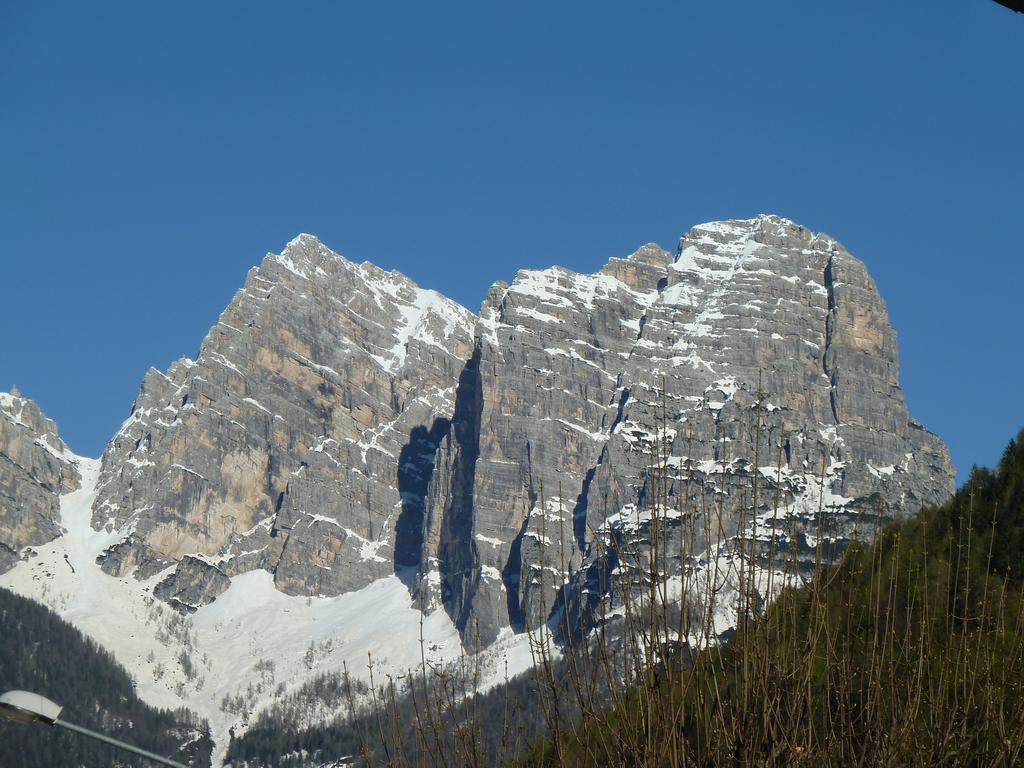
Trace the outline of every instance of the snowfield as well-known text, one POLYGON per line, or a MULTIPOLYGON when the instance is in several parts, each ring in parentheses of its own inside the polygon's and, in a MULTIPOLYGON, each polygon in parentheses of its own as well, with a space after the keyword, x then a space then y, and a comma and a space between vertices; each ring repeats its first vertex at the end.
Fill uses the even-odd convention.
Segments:
MULTIPOLYGON (((466 655, 457 630, 444 610, 423 614, 397 575, 381 579, 358 591, 331 598, 287 596, 275 589, 272 574, 260 569, 234 577, 228 591, 190 616, 180 614, 152 596, 153 588, 171 569, 144 582, 110 576, 98 567, 95 558, 129 532, 93 530, 90 523, 100 461, 76 456, 72 458, 82 475, 82 489, 61 497, 62 537, 33 549, 35 554, 0 576, 0 586, 43 603, 110 652, 133 675, 140 697, 150 705, 166 708, 186 707, 209 721, 215 745, 213 766, 222 766, 231 734, 241 735, 259 713, 315 676, 347 670, 352 677, 369 681, 369 659, 377 682, 419 667, 424 659, 431 667, 456 662, 466 655)), ((479 656, 482 690, 531 668, 530 638, 506 632, 479 656)))

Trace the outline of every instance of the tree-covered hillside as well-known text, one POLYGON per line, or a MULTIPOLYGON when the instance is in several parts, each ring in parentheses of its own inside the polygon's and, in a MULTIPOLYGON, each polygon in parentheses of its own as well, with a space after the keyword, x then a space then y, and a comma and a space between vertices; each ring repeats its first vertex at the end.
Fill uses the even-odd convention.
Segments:
POLYGON ((950 503, 884 529, 871 547, 852 547, 835 567, 823 567, 810 586, 786 591, 762 616, 740 622, 740 630, 729 644, 697 654, 688 667, 662 671, 619 695, 595 717, 584 718, 567 737, 537 743, 526 765, 696 765, 1015 766, 1024 762, 1024 433, 1009 445, 995 471, 976 469, 950 503))
MULTIPOLYGON (((172 712, 152 709, 137 698, 131 678, 112 656, 44 606, 0 588, 0 692, 19 688, 38 693, 64 706, 61 718, 134 744, 198 768, 209 766, 212 746, 205 723, 186 711, 172 712)), ((109 768, 113 766, 148 766, 152 763, 67 731, 38 724, 20 725, 0 718, 0 766, 7 768, 55 768, 62 765, 89 768, 109 768)))

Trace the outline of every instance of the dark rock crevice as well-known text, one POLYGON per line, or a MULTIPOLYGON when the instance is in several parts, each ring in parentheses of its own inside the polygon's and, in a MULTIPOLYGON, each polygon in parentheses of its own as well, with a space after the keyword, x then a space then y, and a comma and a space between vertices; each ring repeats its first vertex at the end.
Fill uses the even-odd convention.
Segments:
POLYGON ((822 359, 824 373, 829 378, 830 386, 830 401, 833 418, 836 424, 841 423, 838 411, 838 397, 837 388, 839 384, 839 371, 834 358, 833 337, 835 329, 837 306, 835 295, 835 284, 833 268, 833 261, 835 254, 833 250, 825 267, 823 278, 828 297, 828 313, 826 317, 825 340, 825 347, 822 359))
POLYGON ((586 533, 588 514, 590 488, 598 468, 603 462, 606 456, 607 451, 603 449, 597 464, 589 469, 586 474, 572 514, 573 534, 578 551, 583 553, 586 543, 586 533))
POLYGON ((624 415, 624 409, 629 400, 631 393, 630 387, 623 387, 620 395, 615 418, 609 430, 609 433, 614 433, 619 424, 622 422, 624 415))
POLYGON ((521 524, 511 543, 508 559, 501 571, 502 581, 505 587, 507 608, 510 627, 517 633, 525 630, 526 616, 522 600, 522 545, 529 526, 530 512, 536 504, 538 496, 533 476, 532 445, 527 441, 526 448, 526 473, 528 480, 528 508, 521 524))
POLYGON ((397 479, 401 503, 401 510, 395 530, 394 564, 396 573, 408 568, 418 566, 424 556, 424 503, 435 467, 438 449, 451 432, 452 421, 446 418, 436 418, 429 430, 423 425, 417 426, 410 432, 408 441, 402 449, 399 457, 397 479))
POLYGON ((461 371, 456 392, 451 432, 455 439, 455 457, 451 494, 442 515, 438 556, 443 603, 456 626, 464 637, 480 575, 480 564, 474 537, 474 490, 477 460, 479 456, 480 424, 483 406, 480 372, 480 347, 478 343, 473 355, 461 371))

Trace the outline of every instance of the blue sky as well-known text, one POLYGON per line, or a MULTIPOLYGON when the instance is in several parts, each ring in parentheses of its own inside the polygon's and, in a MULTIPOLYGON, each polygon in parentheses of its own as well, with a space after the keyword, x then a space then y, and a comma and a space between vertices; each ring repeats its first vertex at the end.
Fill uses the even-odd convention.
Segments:
POLYGON ((193 354, 251 266, 304 230, 350 258, 396 269, 476 310, 492 281, 511 279, 518 268, 560 265, 588 272, 650 240, 671 249, 684 230, 703 221, 773 212, 835 236, 868 265, 888 305, 901 345, 902 383, 911 413, 948 442, 962 478, 972 464, 991 464, 1024 422, 1021 322, 1024 83, 1024 19, 988 0, 875 2, 505 3, 71 3, 9 0, 0 4, 0 227, 3 238, 0 389, 16 384, 57 422, 73 450, 95 456, 125 418, 145 370, 193 354))

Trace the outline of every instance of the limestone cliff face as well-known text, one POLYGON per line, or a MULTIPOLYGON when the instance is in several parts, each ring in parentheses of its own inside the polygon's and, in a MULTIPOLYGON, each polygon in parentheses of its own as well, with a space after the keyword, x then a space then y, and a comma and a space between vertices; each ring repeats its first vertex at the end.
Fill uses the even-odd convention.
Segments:
MULTIPOLYGON (((651 244, 589 276, 557 268, 520 272, 512 283, 493 286, 477 316, 397 273, 347 261, 305 234, 254 268, 195 357, 146 375, 131 414, 105 450, 92 523, 122 535, 100 558, 105 571, 152 581, 154 595, 185 611, 216 599, 235 575, 258 568, 272 572, 278 589, 292 595, 338 595, 397 572, 429 609, 446 609, 471 645, 556 618, 585 621, 607 588, 602 573, 636 574, 638 589, 655 540, 664 539, 663 566, 668 573, 696 572, 722 560, 724 578, 743 561, 771 572, 770 553, 783 546, 807 566, 820 540, 831 555, 884 520, 945 499, 953 490, 953 472, 943 443, 909 417, 899 388, 896 339, 883 302, 863 264, 832 239, 775 216, 700 225, 684 235, 674 255, 651 244)), ((8 398, 0 409, 0 498, 7 499, 0 521, 0 569, 26 546, 59 535, 56 497, 76 482, 52 431, 8 398)))
POLYGON ((333 595, 359 588, 394 570, 422 502, 411 489, 423 461, 402 453, 426 425, 436 440, 446 433, 454 407, 455 380, 472 351, 472 313, 433 292, 421 290, 402 275, 348 262, 309 236, 300 236, 279 255, 269 255, 254 269, 203 343, 196 361, 180 360, 166 374, 150 370, 129 418, 106 449, 93 523, 131 532, 105 555, 105 570, 147 578, 176 564, 157 592, 184 606, 206 603, 227 586, 229 576, 259 567, 273 572, 278 589, 290 594, 333 595))
POLYGON ((480 312, 476 352, 455 405, 467 421, 455 431, 454 449, 438 456, 446 470, 430 496, 423 585, 447 605, 460 626, 489 640, 503 627, 537 626, 563 604, 581 612, 580 594, 595 600, 600 590, 593 580, 612 536, 626 536, 608 570, 624 559, 644 559, 650 538, 650 510, 659 496, 672 507, 663 531, 668 551, 680 552, 681 520, 717 511, 715 526, 698 525, 689 563, 665 563, 670 571, 699 562, 701 553, 730 551, 760 521, 763 540, 772 516, 779 518, 778 547, 796 530, 802 553, 812 551, 819 497, 825 499, 826 538, 833 549, 883 519, 944 500, 953 490, 953 474, 944 444, 909 418, 898 384, 897 346, 884 304, 863 265, 834 241, 776 216, 701 225, 682 238, 675 257, 650 245, 590 276, 559 269, 520 272, 511 286, 495 286, 480 312))
POLYGON ((44 416, 38 406, 15 391, 0 394, 0 573, 9 569, 21 556, 25 548, 46 543, 61 535, 59 495, 78 489, 80 476, 72 454, 60 438, 53 422, 44 416))

